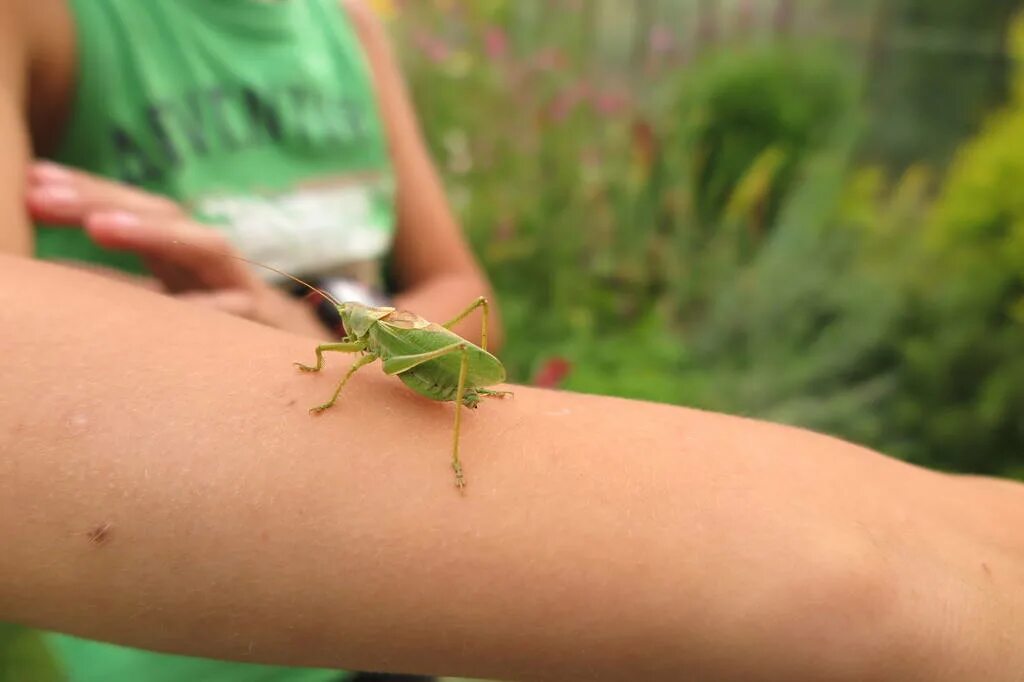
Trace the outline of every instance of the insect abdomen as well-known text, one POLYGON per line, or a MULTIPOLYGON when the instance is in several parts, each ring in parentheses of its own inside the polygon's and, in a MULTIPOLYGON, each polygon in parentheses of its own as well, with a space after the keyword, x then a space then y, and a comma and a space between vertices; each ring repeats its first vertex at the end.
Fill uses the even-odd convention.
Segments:
POLYGON ((438 382, 433 372, 418 372, 419 367, 397 375, 409 388, 422 395, 433 400, 442 401, 454 401, 457 391, 457 384, 445 382, 438 382))

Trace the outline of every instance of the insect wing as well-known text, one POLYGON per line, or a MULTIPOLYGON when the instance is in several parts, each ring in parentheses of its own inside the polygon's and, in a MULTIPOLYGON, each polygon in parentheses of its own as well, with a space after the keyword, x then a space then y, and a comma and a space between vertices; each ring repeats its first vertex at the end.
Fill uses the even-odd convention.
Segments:
MULTIPOLYGON (((484 387, 504 382, 506 378, 506 373, 503 365, 496 357, 447 329, 433 323, 428 323, 424 326, 393 325, 389 321, 381 320, 376 329, 383 357, 418 354, 437 350, 459 342, 465 343, 469 354, 469 363, 467 375, 467 385, 484 387)), ((452 353, 445 356, 431 360, 421 365, 424 369, 436 370, 446 375, 457 379, 461 363, 461 353, 452 353)))

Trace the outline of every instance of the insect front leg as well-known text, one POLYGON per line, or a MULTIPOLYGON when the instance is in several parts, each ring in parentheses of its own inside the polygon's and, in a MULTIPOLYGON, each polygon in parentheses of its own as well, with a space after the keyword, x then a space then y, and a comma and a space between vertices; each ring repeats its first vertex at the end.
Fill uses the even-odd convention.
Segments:
POLYGON ((485 297, 480 296, 462 312, 450 321, 442 325, 444 328, 451 329, 451 327, 461 321, 477 308, 483 308, 481 334, 481 348, 487 351, 487 335, 489 316, 489 302, 485 297))
POLYGON ((376 360, 377 356, 372 354, 368 354, 358 358, 340 382, 330 400, 322 404, 310 409, 311 413, 317 414, 333 406, 337 400, 342 389, 358 369, 376 360))
POLYGON ((315 350, 316 358, 317 361, 315 366, 309 366, 298 362, 292 363, 302 371, 307 372, 316 372, 321 370, 324 364, 324 360, 323 353, 329 351, 350 353, 362 351, 365 347, 365 342, 343 342, 345 341, 318 345, 315 350))

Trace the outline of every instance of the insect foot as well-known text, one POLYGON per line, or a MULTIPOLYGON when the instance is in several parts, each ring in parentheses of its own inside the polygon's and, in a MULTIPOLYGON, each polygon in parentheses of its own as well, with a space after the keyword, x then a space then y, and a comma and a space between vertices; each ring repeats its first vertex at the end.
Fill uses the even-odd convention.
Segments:
POLYGON ((514 393, 511 391, 498 391, 486 389, 477 389, 478 393, 483 396, 489 398, 505 399, 506 398, 514 397, 514 393))
POLYGON ((461 464, 460 462, 452 462, 452 467, 455 473, 456 482, 456 486, 461 493, 464 493, 466 484, 461 464))
POLYGON ((294 362, 293 365, 297 367, 300 371, 307 372, 315 372, 319 371, 319 368, 306 365, 298 362, 294 362))

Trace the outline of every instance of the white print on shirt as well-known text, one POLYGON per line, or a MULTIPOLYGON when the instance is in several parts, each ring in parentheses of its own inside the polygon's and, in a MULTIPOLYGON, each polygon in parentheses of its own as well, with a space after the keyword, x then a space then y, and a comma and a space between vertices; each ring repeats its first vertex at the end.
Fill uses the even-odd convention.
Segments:
MULTIPOLYGON (((243 256, 293 274, 310 276, 343 275, 356 278, 366 285, 377 286, 379 262, 392 246, 393 225, 381 223, 381 215, 375 215, 374 203, 391 198, 383 183, 353 182, 352 178, 331 178, 275 195, 224 195, 201 198, 194 205, 202 219, 215 223, 217 228, 226 230, 231 242, 243 256)), ((276 278, 264 271, 262 276, 272 280, 276 278)))

